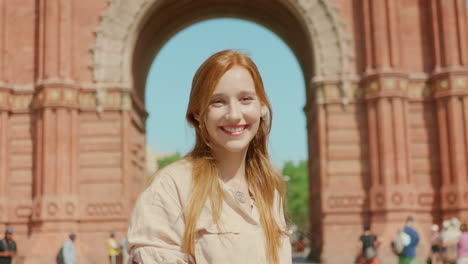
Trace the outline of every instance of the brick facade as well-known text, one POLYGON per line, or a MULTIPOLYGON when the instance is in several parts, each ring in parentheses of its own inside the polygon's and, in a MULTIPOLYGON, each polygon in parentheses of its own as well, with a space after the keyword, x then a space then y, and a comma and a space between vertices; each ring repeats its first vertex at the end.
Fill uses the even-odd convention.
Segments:
POLYGON ((13 225, 19 245, 18 263, 50 263, 69 231, 77 232, 80 263, 104 263, 106 259, 105 238, 111 229, 121 237, 126 229, 129 211, 145 183, 145 129, 144 82, 154 56, 166 41, 181 28, 205 18, 231 16, 247 19, 264 25, 280 36, 294 51, 303 70, 307 88, 307 104, 305 108, 309 138, 310 212, 313 255, 327 263, 350 263, 357 253, 357 241, 363 222, 371 222, 374 230, 386 240, 380 251, 382 263, 394 262, 388 244, 390 238, 409 213, 415 217, 423 242, 418 253, 427 254, 429 225, 453 216, 468 220, 468 31, 466 2, 462 0, 364 0, 360 1, 338 0, 227 0, 223 1, 109 0, 0 0, 0 226, 13 225))

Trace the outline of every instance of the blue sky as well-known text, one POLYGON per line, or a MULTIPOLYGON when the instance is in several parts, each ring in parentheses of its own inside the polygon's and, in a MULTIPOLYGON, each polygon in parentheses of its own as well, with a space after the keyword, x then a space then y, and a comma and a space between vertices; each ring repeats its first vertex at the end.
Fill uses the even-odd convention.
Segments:
POLYGON ((191 86, 193 75, 202 62, 215 52, 230 48, 239 49, 248 53, 257 65, 262 76, 266 90, 273 108, 273 124, 269 142, 269 148, 271 159, 280 170, 286 161, 296 162, 307 159, 307 146, 305 114, 302 110, 305 104, 305 86, 302 71, 295 56, 287 45, 275 34, 262 26, 245 20, 223 18, 203 21, 186 28, 181 31, 168 41, 156 56, 149 73, 146 85, 146 105, 149 116, 147 123, 147 144, 155 151, 161 153, 172 153, 177 152, 184 154, 190 150, 194 142, 194 132, 185 120, 185 113, 191 86))

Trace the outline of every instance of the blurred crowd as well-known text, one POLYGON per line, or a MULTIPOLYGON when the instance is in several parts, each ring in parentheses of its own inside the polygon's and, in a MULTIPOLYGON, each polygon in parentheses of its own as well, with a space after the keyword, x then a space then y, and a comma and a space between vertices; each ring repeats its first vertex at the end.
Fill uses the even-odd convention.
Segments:
POLYGON ((432 225, 431 248, 431 253, 427 263, 438 264, 468 264, 468 226, 466 222, 462 223, 456 218, 451 218, 453 219, 443 221, 442 226, 442 231, 437 224, 432 225))

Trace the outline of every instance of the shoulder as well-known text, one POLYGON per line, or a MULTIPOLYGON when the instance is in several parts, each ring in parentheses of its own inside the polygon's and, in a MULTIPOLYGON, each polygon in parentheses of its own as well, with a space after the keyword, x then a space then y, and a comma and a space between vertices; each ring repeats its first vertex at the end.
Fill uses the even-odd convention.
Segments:
POLYGON ((418 234, 418 233, 413 227, 407 226, 405 228, 405 232, 414 234, 418 234))
POLYGON ((145 193, 152 194, 158 193, 162 192, 166 194, 173 194, 178 193, 178 195, 185 196, 190 192, 190 187, 192 179, 192 161, 187 158, 183 158, 157 171, 153 177, 152 181, 145 191, 145 193))
POLYGON ((189 158, 184 158, 173 163, 161 169, 156 172, 150 185, 148 188, 153 188, 162 184, 186 185, 187 183, 192 181, 192 162, 189 158))
POLYGON ((184 158, 182 159, 177 161, 159 170, 155 173, 153 181, 169 180, 171 179, 177 181, 177 182, 191 180, 192 168, 192 161, 188 158, 184 158))

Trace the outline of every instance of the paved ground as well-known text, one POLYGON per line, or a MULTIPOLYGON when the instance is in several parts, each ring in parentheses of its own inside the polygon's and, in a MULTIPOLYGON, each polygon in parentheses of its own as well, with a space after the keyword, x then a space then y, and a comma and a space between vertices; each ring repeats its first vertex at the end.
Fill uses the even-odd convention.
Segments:
POLYGON ((306 264, 319 264, 317 263, 310 262, 304 257, 308 254, 305 252, 293 252, 292 254, 293 258, 293 262, 294 264, 298 263, 297 264, 301 263, 306 264))
POLYGON ((308 262, 305 258, 301 257, 293 257, 293 262, 294 264, 299 263, 297 264, 302 263, 310 264, 314 264, 316 263, 308 262))

